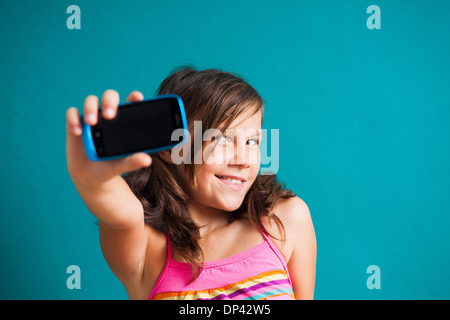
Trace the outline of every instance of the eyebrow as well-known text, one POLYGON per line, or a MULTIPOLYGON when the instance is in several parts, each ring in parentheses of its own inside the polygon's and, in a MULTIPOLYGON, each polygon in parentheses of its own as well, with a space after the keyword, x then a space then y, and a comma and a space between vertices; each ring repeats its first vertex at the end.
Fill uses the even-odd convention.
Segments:
MULTIPOLYGON (((262 129, 249 129, 245 130, 241 129, 237 129, 238 130, 243 130, 246 134, 248 130, 257 131, 248 136, 249 138, 257 136, 258 138, 262 136, 262 129)), ((234 132, 236 129, 232 128, 228 128, 224 130, 222 129, 217 129, 223 133, 221 134, 226 134, 227 130, 229 130, 231 134, 235 135, 234 134, 234 132)))

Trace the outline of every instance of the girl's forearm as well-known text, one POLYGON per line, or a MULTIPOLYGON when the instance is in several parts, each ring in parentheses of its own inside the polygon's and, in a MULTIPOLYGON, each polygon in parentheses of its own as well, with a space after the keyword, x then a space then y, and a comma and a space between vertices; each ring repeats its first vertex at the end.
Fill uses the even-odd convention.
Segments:
POLYGON ((111 227, 119 229, 125 229, 135 225, 137 223, 143 222, 143 206, 133 193, 124 179, 120 176, 116 176, 108 181, 97 184, 87 183, 85 181, 74 181, 75 186, 84 202, 93 215, 99 219, 103 223, 111 227))

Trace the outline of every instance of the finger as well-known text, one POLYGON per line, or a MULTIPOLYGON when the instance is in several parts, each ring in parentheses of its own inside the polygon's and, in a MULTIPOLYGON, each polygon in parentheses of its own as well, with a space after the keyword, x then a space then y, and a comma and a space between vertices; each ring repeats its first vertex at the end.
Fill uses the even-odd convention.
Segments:
POLYGON ((134 171, 146 167, 150 166, 152 162, 152 157, 148 154, 144 153, 140 152, 142 153, 137 153, 129 156, 123 159, 118 160, 114 160, 114 167, 113 171, 118 175, 125 174, 123 173, 134 171))
POLYGON ((137 91, 132 91, 126 100, 126 102, 135 102, 142 101, 144 98, 143 94, 141 92, 137 91))
POLYGON ((119 104, 120 102, 120 98, 118 92, 114 90, 109 89, 104 92, 102 98, 101 104, 102 108, 102 116, 106 119, 112 119, 116 116, 116 112, 119 104))
POLYGON ((94 95, 87 96, 84 102, 84 121, 89 125, 93 126, 97 124, 98 118, 98 106, 99 102, 98 97, 94 95))
POLYGON ((67 133, 66 142, 66 149, 67 161, 72 164, 81 163, 86 160, 86 156, 84 150, 82 138, 82 130, 80 116, 78 110, 74 107, 67 109, 66 116, 66 129, 67 133))
POLYGON ((67 110, 66 115, 66 123, 67 133, 75 136, 79 136, 82 134, 82 130, 81 125, 79 113, 77 109, 78 108, 72 107, 67 110))

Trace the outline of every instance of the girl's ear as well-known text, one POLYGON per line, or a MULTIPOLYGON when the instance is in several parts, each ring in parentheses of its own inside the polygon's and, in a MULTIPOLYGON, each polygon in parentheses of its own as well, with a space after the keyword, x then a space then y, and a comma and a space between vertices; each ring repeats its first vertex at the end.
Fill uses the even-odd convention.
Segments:
POLYGON ((159 157, 164 161, 170 164, 173 164, 173 162, 171 158, 171 150, 166 150, 158 152, 159 157))

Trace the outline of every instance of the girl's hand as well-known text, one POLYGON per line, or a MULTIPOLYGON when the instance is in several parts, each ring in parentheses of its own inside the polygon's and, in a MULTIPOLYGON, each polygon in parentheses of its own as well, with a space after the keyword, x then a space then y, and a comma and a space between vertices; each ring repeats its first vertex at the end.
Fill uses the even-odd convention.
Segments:
MULTIPOLYGON (((67 133, 66 150, 67 162, 68 170, 74 182, 82 182, 83 184, 94 185, 100 184, 126 172, 133 171, 150 165, 152 161, 150 155, 143 153, 137 153, 122 159, 95 162, 88 159, 85 152, 82 140, 82 129, 78 110, 74 107, 67 109, 66 116, 66 129, 67 133)), ((119 103, 119 94, 113 90, 106 90, 101 98, 102 116, 106 119, 111 119, 115 117, 119 103)), ((96 125, 98 120, 99 101, 96 96, 91 95, 86 98, 84 102, 84 121, 91 126, 96 125)), ((137 91, 133 91, 128 97, 126 101, 134 102, 143 100, 143 94, 137 91)))

